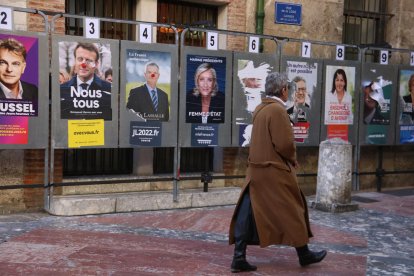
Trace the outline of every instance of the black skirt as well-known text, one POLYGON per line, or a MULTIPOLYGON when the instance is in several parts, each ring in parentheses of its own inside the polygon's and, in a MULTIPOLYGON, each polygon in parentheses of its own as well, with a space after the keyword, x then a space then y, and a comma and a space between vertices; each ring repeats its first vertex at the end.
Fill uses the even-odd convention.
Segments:
POLYGON ((241 240, 245 241, 248 245, 259 245, 259 239, 253 212, 248 188, 247 188, 242 196, 242 199, 239 206, 237 211, 234 236, 236 241, 241 240))

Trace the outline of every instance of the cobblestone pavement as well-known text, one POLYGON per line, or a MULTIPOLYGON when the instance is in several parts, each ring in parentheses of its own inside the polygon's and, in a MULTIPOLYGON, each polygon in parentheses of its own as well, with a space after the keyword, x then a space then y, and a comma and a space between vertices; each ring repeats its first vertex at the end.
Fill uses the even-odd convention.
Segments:
MULTIPOLYGON (((227 232, 230 219, 234 206, 221 207, 98 215, 75 217, 63 217, 51 216, 45 213, 29 213, 0 216, 0 275, 213 275, 231 275, 229 267, 232 259, 233 246, 229 246, 227 232)), ((311 225, 315 236, 311 241, 310 247, 314 249, 328 249, 328 255, 323 262, 303 268, 299 266, 294 249, 282 246, 272 246, 264 249, 254 246, 248 247, 248 261, 258 266, 258 270, 249 275, 414 275, 414 187, 380 193, 373 192, 353 194, 353 202, 359 204, 359 210, 345 213, 331 213, 310 209, 311 225)))

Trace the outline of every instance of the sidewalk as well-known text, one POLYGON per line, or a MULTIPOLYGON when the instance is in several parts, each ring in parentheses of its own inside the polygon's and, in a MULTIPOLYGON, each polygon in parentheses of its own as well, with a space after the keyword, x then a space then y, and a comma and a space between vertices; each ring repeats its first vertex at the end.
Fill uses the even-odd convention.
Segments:
MULTIPOLYGON (((20 214, 0 216, 0 275, 231 275, 230 270, 233 248, 227 244, 229 220, 235 206, 226 206, 193 209, 96 215, 72 217, 57 217, 42 213, 20 214)), ((311 224, 315 237, 311 241, 310 247, 314 249, 328 249, 328 255, 324 261, 304 268, 300 267, 294 248, 274 246, 263 249, 254 246, 248 247, 248 260, 259 267, 255 273, 245 273, 241 275, 414 275, 414 187, 380 193, 372 192, 354 194, 353 199, 360 207, 359 211, 333 214, 310 209, 311 224)))

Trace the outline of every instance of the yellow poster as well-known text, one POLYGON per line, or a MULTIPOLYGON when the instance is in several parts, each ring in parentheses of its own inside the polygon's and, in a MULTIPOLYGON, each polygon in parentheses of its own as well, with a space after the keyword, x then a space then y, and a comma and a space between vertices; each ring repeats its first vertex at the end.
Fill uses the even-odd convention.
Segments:
POLYGON ((90 146, 104 146, 104 119, 97 119, 95 120, 68 120, 68 148, 76 148, 90 146))

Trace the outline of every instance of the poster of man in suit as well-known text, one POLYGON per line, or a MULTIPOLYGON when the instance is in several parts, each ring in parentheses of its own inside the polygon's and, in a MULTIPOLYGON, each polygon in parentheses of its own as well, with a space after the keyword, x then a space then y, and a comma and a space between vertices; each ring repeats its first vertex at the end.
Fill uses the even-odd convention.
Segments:
POLYGON ((167 52, 152 51, 132 49, 126 49, 126 59, 125 63, 126 69, 126 108, 145 121, 169 121, 169 99, 171 91, 171 54, 167 52))
POLYGON ((97 119, 112 120, 111 93, 111 83, 105 80, 105 71, 111 67, 111 56, 110 45, 84 42, 69 42, 63 41, 59 43, 59 60, 60 74, 62 71, 67 75, 68 80, 64 80, 60 85, 60 95, 61 119, 97 119))
POLYGON ((0 116, 38 116, 38 91, 39 75, 38 38, 6 34, 0 34, 0 103, 1 107, 0 112, 0 116))

